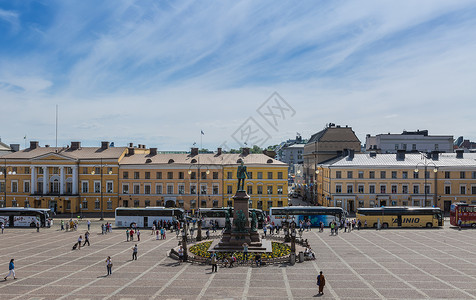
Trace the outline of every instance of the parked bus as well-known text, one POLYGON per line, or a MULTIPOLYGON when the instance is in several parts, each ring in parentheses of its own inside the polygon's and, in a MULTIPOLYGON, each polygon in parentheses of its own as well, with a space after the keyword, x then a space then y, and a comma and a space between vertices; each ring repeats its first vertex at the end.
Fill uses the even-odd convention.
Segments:
POLYGON ((47 226, 47 222, 50 217, 50 209, 25 208, 21 207, 8 207, 6 208, 0 208, 0 227, 2 223, 7 227, 36 227, 37 222, 39 222, 41 227, 47 226))
MULTIPOLYGON (((224 208, 202 208, 198 209, 197 213, 202 219, 202 228, 211 228, 214 224, 218 223, 218 227, 222 229, 225 225, 226 217, 226 212, 230 209, 226 207, 224 208)), ((258 224, 258 228, 262 228, 265 218, 263 211, 259 209, 255 209, 249 208, 249 217, 251 218, 253 212, 255 212, 257 216, 258 224)), ((233 221, 233 215, 235 209, 231 208, 232 214, 229 220, 233 221)))
POLYGON ((281 223, 288 218, 289 221, 294 220, 298 225, 301 220, 307 222, 309 219, 311 222, 311 226, 316 227, 320 225, 320 222, 323 222, 325 227, 330 226, 331 221, 336 221, 338 224, 341 220, 346 218, 347 212, 340 207, 307 206, 292 206, 288 207, 274 207, 270 208, 270 221, 276 225, 281 226, 281 223))
POLYGON ((429 228, 434 227, 443 226, 443 215, 440 208, 426 207, 378 207, 374 208, 357 208, 356 219, 360 220, 363 227, 366 221, 367 226, 377 228, 380 221, 381 228, 425 227, 429 228))
POLYGON ((476 205, 470 205, 466 203, 453 203, 450 208, 450 224, 453 226, 459 226, 458 222, 461 220, 461 227, 467 227, 472 226, 470 227, 476 228, 476 205))
POLYGON ((168 221, 172 222, 175 220, 179 221, 183 221, 185 216, 184 210, 180 208, 150 207, 140 208, 127 208, 121 207, 115 209, 115 225, 118 227, 128 227, 135 223, 136 227, 152 227, 154 221, 158 222, 162 220, 166 222, 168 221))

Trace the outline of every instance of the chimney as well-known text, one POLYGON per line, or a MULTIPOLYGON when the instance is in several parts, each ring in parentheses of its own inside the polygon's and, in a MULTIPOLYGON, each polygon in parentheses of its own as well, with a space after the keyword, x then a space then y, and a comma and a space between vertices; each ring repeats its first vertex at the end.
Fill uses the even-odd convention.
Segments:
POLYGON ((199 149, 195 147, 191 148, 191 155, 194 156, 198 155, 199 153, 199 149))
POLYGON ((10 144, 10 148, 11 148, 13 152, 18 152, 20 149, 20 144, 10 144))
POLYGON ((142 149, 146 149, 146 145, 143 144, 142 147, 142 149))
POLYGON ((397 150, 397 152, 396 157, 397 161, 403 161, 405 160, 405 156, 406 150, 405 150, 399 149, 401 150, 397 150))
POLYGON ((128 150, 128 155, 134 155, 135 151, 134 147, 129 147, 128 150))
POLYGON ((45 145, 45 148, 49 148, 51 146, 49 145, 45 145))
POLYGON ((81 145, 81 142, 71 142, 71 150, 76 150, 80 149, 81 145))
POLYGON ((355 151, 353 150, 355 149, 349 149, 348 154, 348 158, 349 160, 353 160, 355 151))
POLYGON ((138 148, 141 149, 142 147, 142 145, 140 144, 138 144, 138 148))
POLYGON ((39 147, 39 142, 37 141, 30 141, 30 149, 35 149, 39 147))
POLYGON ((109 148, 109 142, 107 141, 102 141, 101 144, 101 149, 105 149, 104 150, 109 148))
POLYGON ((134 148, 133 143, 129 143, 129 148, 133 148, 133 146, 134 148))
POLYGON ((342 156, 344 157, 348 156, 349 151, 347 150, 349 149, 343 149, 343 153, 342 156))
POLYGON ((375 158, 377 156, 377 152, 373 151, 372 151, 369 153, 370 157, 375 158))
POLYGON ((250 154, 250 148, 246 147, 243 147, 242 150, 242 155, 245 156, 250 154))
POLYGON ((439 152, 437 151, 432 151, 431 154, 431 159, 434 160, 438 160, 439 158, 439 152))
POLYGON ((217 155, 221 155, 222 153, 222 148, 217 148, 217 155))
POLYGON ((157 155, 157 148, 150 148, 150 153, 149 154, 150 156, 154 156, 157 155))
POLYGON ((464 158, 463 157, 464 150, 462 149, 457 149, 456 152, 456 158, 460 159, 464 158))

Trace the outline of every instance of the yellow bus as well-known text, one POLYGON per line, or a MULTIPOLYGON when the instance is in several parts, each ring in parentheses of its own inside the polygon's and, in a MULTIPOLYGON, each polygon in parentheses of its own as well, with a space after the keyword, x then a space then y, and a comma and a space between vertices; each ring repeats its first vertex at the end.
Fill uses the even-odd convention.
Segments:
POLYGON ((380 207, 376 208, 357 208, 356 219, 360 220, 362 228, 365 228, 365 224, 369 227, 377 228, 380 222, 381 228, 393 228, 416 227, 424 227, 429 228, 443 226, 443 216, 440 208, 426 207, 380 207))

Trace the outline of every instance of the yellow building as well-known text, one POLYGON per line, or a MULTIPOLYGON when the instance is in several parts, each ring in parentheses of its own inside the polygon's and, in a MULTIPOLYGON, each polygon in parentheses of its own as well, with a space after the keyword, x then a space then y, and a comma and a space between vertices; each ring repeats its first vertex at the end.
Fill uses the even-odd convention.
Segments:
POLYGON ((340 206, 352 213, 359 207, 394 206, 417 206, 426 207, 437 206, 448 212, 452 202, 459 202, 476 203, 476 154, 463 152, 458 150, 457 153, 439 153, 423 154, 407 153, 400 151, 396 154, 378 154, 374 152, 365 154, 354 154, 349 152, 347 156, 338 158, 319 165, 315 184, 317 191, 319 203, 330 206, 340 206))

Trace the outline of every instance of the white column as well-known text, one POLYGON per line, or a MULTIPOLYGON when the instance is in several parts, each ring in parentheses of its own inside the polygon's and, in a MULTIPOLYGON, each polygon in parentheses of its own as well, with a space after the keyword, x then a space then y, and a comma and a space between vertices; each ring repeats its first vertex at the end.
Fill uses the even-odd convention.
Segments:
POLYGON ((48 183, 49 179, 48 172, 48 168, 44 166, 42 167, 43 171, 43 194, 47 194, 48 192, 48 183))
POLYGON ((60 168, 60 195, 63 195, 64 193, 64 168, 62 165, 60 168))
POLYGON ((30 169, 31 177, 31 181, 30 186, 31 194, 35 194, 36 188, 36 168, 35 166, 31 166, 30 169))
POLYGON ((72 168, 73 172, 72 183, 72 190, 73 194, 78 194, 78 168, 77 166, 73 166, 72 168))

